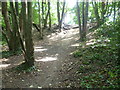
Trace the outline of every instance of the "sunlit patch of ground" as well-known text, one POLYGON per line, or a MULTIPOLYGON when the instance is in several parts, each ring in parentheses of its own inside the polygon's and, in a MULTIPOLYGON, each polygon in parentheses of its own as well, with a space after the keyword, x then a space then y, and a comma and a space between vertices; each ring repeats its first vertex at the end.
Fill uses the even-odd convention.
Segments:
POLYGON ((46 51, 48 49, 40 48, 36 48, 35 46, 34 50, 35 52, 39 52, 46 51))
POLYGON ((15 55, 17 56, 12 56, 8 58, 6 58, 0 59, 0 63, 2 64, 0 64, 2 69, 8 69, 19 65, 24 62, 23 57, 22 55, 17 55, 19 56, 15 55))
POLYGON ((49 61, 53 61, 57 60, 57 57, 46 57, 44 58, 39 58, 34 61, 38 61, 36 62, 40 61, 45 62, 49 61))
POLYGON ((0 64, 0 70, 2 70, 2 68, 5 68, 11 65, 9 64, 0 64))

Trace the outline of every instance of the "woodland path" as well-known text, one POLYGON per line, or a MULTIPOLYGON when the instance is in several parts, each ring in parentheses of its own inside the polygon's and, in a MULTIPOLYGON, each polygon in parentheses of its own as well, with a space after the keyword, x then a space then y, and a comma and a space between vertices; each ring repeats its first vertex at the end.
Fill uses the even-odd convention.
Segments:
POLYGON ((67 30, 60 33, 52 33, 47 35, 44 39, 45 40, 37 40, 35 39, 39 37, 36 35, 34 35, 34 39, 35 57, 35 64, 36 70, 28 73, 24 73, 24 72, 19 73, 15 71, 13 71, 10 68, 20 63, 23 57, 21 56, 13 56, 6 60, 7 64, 11 63, 11 65, 4 70, 3 71, 3 87, 5 87, 10 88, 8 87, 14 88, 27 87, 35 88, 39 88, 44 87, 42 88, 53 87, 79 87, 79 82, 76 75, 77 69, 80 67, 76 64, 79 60, 73 57, 71 53, 77 49, 79 45, 78 41, 79 37, 79 33, 78 29, 70 29, 72 30, 67 30), (10 69, 7 69, 8 68, 10 69))

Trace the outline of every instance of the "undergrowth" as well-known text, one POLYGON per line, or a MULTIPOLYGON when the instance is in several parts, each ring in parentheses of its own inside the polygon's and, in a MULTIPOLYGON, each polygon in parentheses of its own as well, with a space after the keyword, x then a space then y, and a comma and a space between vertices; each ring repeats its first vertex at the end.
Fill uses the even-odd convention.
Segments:
MULTIPOLYGON (((86 44, 84 47, 80 47, 79 50, 75 51, 73 54, 74 57, 78 58, 82 61, 82 65, 80 65, 80 67, 78 71, 80 75, 80 85, 81 87, 92 88, 119 88, 119 84, 118 83, 120 79, 119 74, 118 76, 119 68, 119 67, 117 63, 118 62, 117 57, 118 59, 117 46, 118 46, 117 39, 118 30, 116 30, 114 25, 110 23, 109 24, 109 25, 104 24, 99 28, 96 30, 95 31, 97 33, 94 33, 95 38, 94 42, 96 42, 96 43, 89 45, 86 44)), ((94 31, 90 31, 93 32, 95 32, 94 31)))
POLYGON ((18 55, 22 54, 22 50, 20 49, 15 52, 8 51, 4 51, 0 52, 0 56, 2 56, 2 58, 7 58, 14 55, 18 55))
POLYGON ((34 70, 35 70, 35 66, 29 67, 24 63, 21 64, 15 68, 16 71, 21 72, 21 71, 26 72, 30 72, 34 70))

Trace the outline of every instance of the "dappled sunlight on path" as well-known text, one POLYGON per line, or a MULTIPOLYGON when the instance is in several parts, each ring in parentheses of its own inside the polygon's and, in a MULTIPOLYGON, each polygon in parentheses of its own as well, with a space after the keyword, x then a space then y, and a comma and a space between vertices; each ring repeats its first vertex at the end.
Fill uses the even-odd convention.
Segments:
MULTIPOLYGON (((30 87, 32 84, 32 86, 37 88, 38 87, 63 87, 67 86, 69 82, 72 82, 74 87, 74 81, 70 81, 69 79, 71 79, 75 78, 74 76, 74 72, 77 72, 70 69, 72 69, 71 65, 73 65, 75 58, 71 56, 71 53, 76 50, 79 45, 79 41, 78 43, 79 37, 79 30, 75 29, 71 29, 71 30, 64 31, 59 33, 52 33, 43 38, 45 39, 44 40, 36 41, 34 43, 35 46, 34 47, 35 65, 36 69, 37 67, 37 72, 36 72, 32 75, 32 79, 30 76, 26 75, 22 76, 18 76, 23 78, 24 82, 25 83, 21 83, 20 81, 20 77, 19 79, 17 75, 16 76, 17 79, 14 79, 13 77, 12 81, 13 79, 12 83, 8 82, 9 81, 5 79, 4 81, 5 87, 20 87, 22 86, 18 86, 21 85, 23 86, 21 87, 30 87), (15 85, 16 83, 17 85, 15 85), (29 78, 31 79, 28 79, 29 78), (26 83, 28 84, 25 84, 26 83)), ((16 64, 15 62, 14 64, 16 64)))
MULTIPOLYGON (((74 61, 74 59, 71 55, 70 53, 77 49, 78 45, 79 47, 79 41, 78 43, 79 37, 79 31, 75 29, 71 30, 69 30, 58 33, 54 33, 53 35, 53 33, 47 36, 44 40, 40 42, 36 42, 35 47, 36 48, 35 54, 36 66, 43 68, 42 70, 43 74, 41 75, 42 79, 40 80, 41 84, 40 83, 41 87, 57 87, 61 85, 61 81, 62 82, 68 78, 69 78, 69 73, 66 74, 67 70, 66 66, 67 67, 70 68, 69 65, 67 65, 65 64, 69 63, 67 64, 72 63, 71 61, 72 57, 74 61), (45 78, 48 77, 49 74, 49 78, 45 78), (38 46, 38 50, 37 49, 36 46, 37 48, 38 46), (39 47, 43 47, 41 48, 39 48, 39 47), (38 52, 36 52, 37 50, 38 52)), ((39 80, 39 77, 35 77, 38 78, 39 80)))

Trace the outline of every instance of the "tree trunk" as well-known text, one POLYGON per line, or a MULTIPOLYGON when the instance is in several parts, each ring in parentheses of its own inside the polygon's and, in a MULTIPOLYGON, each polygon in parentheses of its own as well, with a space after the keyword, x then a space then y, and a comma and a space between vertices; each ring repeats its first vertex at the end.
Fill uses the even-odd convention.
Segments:
POLYGON ((13 31, 15 33, 14 40, 16 40, 16 42, 14 41, 16 46, 15 48, 16 48, 16 50, 19 49, 20 46, 21 45, 23 52, 25 53, 25 48, 24 47, 23 41, 20 34, 20 28, 19 28, 18 19, 17 18, 16 12, 14 7, 13 2, 10 2, 10 6, 11 6, 11 13, 12 13, 13 23, 14 26, 13 29, 15 30, 13 31), (15 32, 14 31, 15 31, 15 32))
POLYGON ((49 14, 49 9, 48 11, 44 21, 44 28, 48 27, 47 26, 47 22, 49 14))
POLYGON ((42 30, 41 21, 40 8, 40 1, 38 0, 38 6, 39 10, 38 8, 39 16, 39 21, 40 33, 40 38, 42 39, 43 38, 43 34, 42 30))
POLYGON ((78 0, 77 0, 76 5, 77 3, 77 16, 78 20, 79 28, 80 40, 82 37, 81 25, 80 14, 80 9, 79 5, 78 0))
POLYGON ((115 23, 116 11, 116 2, 113 2, 114 8, 114 16, 113 20, 115 23))
POLYGON ((104 17, 106 9, 105 11, 105 2, 102 2, 101 5, 101 10, 102 8, 101 13, 101 19, 104 23, 104 18, 106 17, 104 17))
POLYGON ((16 14, 18 17, 19 13, 19 9, 18 0, 15 0, 15 4, 16 14))
POLYGON ((44 26, 44 20, 45 22, 44 15, 44 0, 42 0, 42 23, 44 26))
POLYGON ((22 8, 20 13, 19 16, 19 22, 20 32, 23 40, 24 40, 24 36, 23 29, 23 14, 22 16, 23 12, 23 8, 22 8))
POLYGON ((60 30, 61 32, 61 27, 63 19, 64 12, 65 8, 66 0, 64 0, 62 12, 61 16, 60 25, 60 30))
MULTIPOLYGON (((25 38, 25 32, 27 24, 26 19, 27 19, 26 10, 26 4, 24 0, 22 3, 21 16, 22 14, 22 23, 23 35, 24 40, 25 38)), ((26 48, 26 47, 25 46, 25 48, 26 48)))
POLYGON ((59 29, 61 32, 60 25, 60 15, 59 4, 59 0, 57 0, 57 12, 58 24, 59 29))
POLYGON ((51 10, 50 5, 50 0, 48 0, 48 7, 49 19, 49 28, 51 31, 51 15, 50 8, 51 10))
POLYGON ((84 31, 83 32, 84 40, 86 40, 86 38, 87 26, 88 14, 88 8, 89 4, 90 3, 86 2, 86 6, 85 10, 84 14, 85 12, 84 16, 85 14, 84 19, 84 31))
POLYGON ((95 1, 94 3, 92 2, 93 7, 96 19, 97 23, 97 27, 99 27, 101 23, 101 22, 98 10, 98 5, 95 1))
POLYGON ((32 67, 34 64, 34 50, 33 46, 32 33, 32 2, 27 2, 26 4, 25 0, 23 3, 22 1, 22 8, 23 12, 22 10, 23 22, 23 31, 25 35, 24 37, 25 39, 25 51, 24 56, 25 60, 25 64, 27 68, 32 67))
POLYGON ((85 24, 85 11, 84 2, 82 2, 82 32, 81 41, 84 41, 85 36, 84 36, 85 24))
POLYGON ((7 9, 7 2, 2 2, 2 13, 3 17, 6 27, 6 35, 7 33, 9 44, 8 42, 9 46, 8 44, 9 50, 10 51, 14 51, 14 43, 13 38, 14 38, 12 33, 12 29, 11 28, 9 19, 7 9))
MULTIPOLYGON (((32 2, 27 2, 27 7, 28 5, 27 9, 28 13, 28 17, 26 19, 27 23, 25 24, 27 25, 26 30, 24 28, 25 32, 25 40, 26 52, 25 57, 26 65, 27 63, 28 67, 32 67, 34 64, 34 50, 33 46, 32 33, 32 2)), ((24 12, 24 14, 25 14, 25 13, 24 12)))
POLYGON ((10 47, 9 39, 6 33, 2 30, 2 35, 5 37, 8 47, 10 47))
POLYGON ((13 3, 13 2, 14 1, 10 2, 11 13, 12 21, 13 31, 13 35, 14 39, 13 37, 14 41, 14 47, 15 51, 19 49, 20 45, 19 40, 19 38, 17 34, 17 31, 19 31, 19 29, 17 17, 15 9, 13 3))

